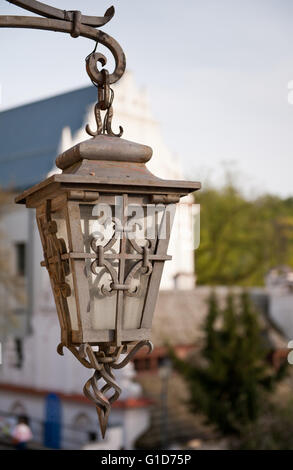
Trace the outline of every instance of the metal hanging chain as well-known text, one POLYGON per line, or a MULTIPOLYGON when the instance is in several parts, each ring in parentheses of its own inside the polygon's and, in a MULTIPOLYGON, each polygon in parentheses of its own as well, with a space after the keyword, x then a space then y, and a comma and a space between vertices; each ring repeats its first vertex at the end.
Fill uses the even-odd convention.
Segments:
MULTIPOLYGON (((75 38, 80 36, 97 41, 105 46, 113 54, 115 61, 115 69, 109 76, 109 85, 118 81, 124 73, 126 66, 126 59, 123 50, 117 41, 107 34, 100 30, 96 30, 95 28, 103 26, 111 20, 115 12, 114 7, 110 7, 105 13, 103 17, 89 16, 84 15, 79 11, 68 11, 55 8, 35 0, 7 0, 8 2, 39 15, 44 18, 29 16, 0 16, 0 28, 25 28, 45 30, 68 33, 75 38)), ((94 52, 87 66, 87 72, 94 83, 103 86, 104 80, 103 73, 97 69, 97 62, 103 63, 104 67, 107 62, 106 57, 101 54, 94 52), (103 58, 101 62, 101 55, 103 58)))
MULTIPOLYGON (((114 98, 114 92, 110 86, 109 79, 109 73, 107 69, 102 69, 103 83, 97 83, 92 79, 93 85, 97 87, 98 91, 98 100, 96 104, 95 103, 94 114, 97 128, 96 131, 91 130, 90 126, 87 123, 86 127, 86 131, 90 136, 94 137, 98 135, 104 134, 114 137, 121 137, 123 133, 123 129, 122 126, 119 126, 119 133, 115 134, 112 129, 113 109, 112 105, 114 98), (102 120, 101 111, 106 111, 105 113, 104 120, 102 120)), ((86 61, 86 66, 88 70, 89 65, 93 60, 97 60, 103 64, 104 64, 104 58, 103 54, 96 53, 98 42, 96 45, 92 53, 87 56, 86 61)))

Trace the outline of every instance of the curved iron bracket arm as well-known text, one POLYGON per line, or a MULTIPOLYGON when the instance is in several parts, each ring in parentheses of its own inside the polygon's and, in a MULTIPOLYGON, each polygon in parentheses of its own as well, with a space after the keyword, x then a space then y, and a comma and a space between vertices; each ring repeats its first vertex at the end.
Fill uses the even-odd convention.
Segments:
MULTIPOLYGON (((115 69, 109 76, 109 85, 118 81, 124 73, 126 66, 126 60, 124 52, 118 42, 112 37, 100 30, 96 30, 95 27, 99 27, 109 22, 112 18, 115 12, 114 7, 110 7, 105 13, 104 17, 89 16, 83 15, 78 11, 67 11, 52 7, 35 0, 6 0, 12 3, 27 10, 45 17, 43 18, 28 16, 0 16, 0 28, 21 28, 36 29, 60 32, 68 33, 73 37, 77 37, 81 36, 95 41, 100 43, 110 50, 114 57, 115 61, 115 69)), ((92 81, 99 85, 104 84, 104 76, 102 72, 97 69, 96 64, 91 67, 87 67, 87 71, 92 81)))
MULTIPOLYGON (((73 21, 74 13, 73 11, 68 11, 59 9, 55 7, 50 6, 38 1, 34 0, 6 0, 11 3, 34 13, 44 17, 51 18, 68 21, 73 21)), ((114 15, 115 11, 112 5, 105 13, 103 17, 88 16, 82 15, 81 16, 80 22, 87 25, 95 27, 100 27, 107 23, 111 20, 114 15)))

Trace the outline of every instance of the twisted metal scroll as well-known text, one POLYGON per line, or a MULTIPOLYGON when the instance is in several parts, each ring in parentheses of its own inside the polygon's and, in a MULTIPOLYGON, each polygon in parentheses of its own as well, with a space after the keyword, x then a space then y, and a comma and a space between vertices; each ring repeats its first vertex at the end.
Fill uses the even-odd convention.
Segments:
POLYGON ((58 230, 56 221, 51 219, 51 200, 47 200, 46 207, 46 220, 41 223, 41 228, 44 235, 45 244, 44 247, 44 260, 41 264, 42 266, 46 266, 53 284, 54 291, 57 297, 63 296, 65 298, 71 296, 71 289, 69 285, 66 281, 66 277, 70 274, 70 267, 68 259, 63 259, 63 257, 67 252, 66 244, 64 238, 58 238, 57 235, 58 230))
MULTIPOLYGON (((93 237, 90 243, 91 248, 96 253, 97 257, 91 264, 91 270, 94 275, 97 275, 96 268, 100 267, 104 268, 110 276, 112 281, 108 290, 103 284, 100 292, 105 296, 113 296, 117 290, 123 290, 127 296, 138 296, 140 293, 140 285, 133 290, 131 288, 131 281, 139 271, 142 275, 150 276, 153 269, 150 259, 150 250, 153 244, 153 240, 146 239, 146 246, 140 246, 133 237, 129 236, 129 231, 125 228, 120 228, 116 227, 112 237, 105 246, 99 245, 97 237, 93 237), (132 258, 135 262, 134 264, 125 278, 123 284, 119 284, 117 272, 109 261, 115 259, 115 255, 109 253, 120 235, 119 232, 124 232, 134 251, 138 258, 132 258)), ((126 260, 127 253, 119 253, 120 259, 123 255, 126 260)))
POLYGON ((114 133, 112 129, 113 109, 112 104, 114 97, 114 93, 109 85, 118 81, 124 73, 126 66, 126 59, 123 51, 119 44, 112 37, 101 31, 94 28, 107 24, 114 15, 115 11, 113 6, 106 11, 103 17, 88 16, 82 15, 81 11, 68 11, 55 8, 35 0, 6 0, 12 3, 27 10, 45 17, 46 18, 17 16, 0 16, 0 27, 21 28, 37 29, 69 33, 74 39, 80 36, 94 40, 96 44, 95 50, 86 58, 86 70, 93 84, 98 87, 98 101, 95 106, 95 118, 97 127, 96 131, 92 131, 88 125, 86 127, 86 132, 93 137, 102 134, 106 134, 117 137, 121 137, 123 133, 123 129, 119 125, 119 133, 114 133), (96 65, 99 63, 104 67, 107 62, 107 58, 102 54, 95 51, 98 43, 100 43, 110 50, 115 60, 115 69, 111 74, 104 68, 100 71, 96 65), (104 122, 102 122, 101 114, 101 110, 106 110, 104 122))
MULTIPOLYGON (((123 133, 123 129, 122 126, 119 126, 119 133, 114 133, 112 129, 113 109, 112 105, 114 98, 114 91, 110 88, 109 81, 109 74, 108 70, 104 69, 103 70, 104 81, 103 85, 98 85, 93 81, 94 85, 98 87, 98 100, 96 104, 95 103, 94 113, 96 124, 96 131, 93 131, 87 123, 86 127, 86 131, 90 136, 94 137, 98 135, 105 134, 115 137, 121 137, 123 133), (107 111, 105 113, 104 120, 102 120, 101 114, 101 110, 107 111)), ((86 60, 87 65, 91 61, 92 57, 96 56, 98 57, 96 60, 104 64, 105 57, 102 54, 94 53, 90 54, 86 60)), ((90 69, 87 67, 88 73, 90 77, 91 75, 90 69)))
MULTIPOLYGON (((82 15, 80 11, 67 11, 56 8, 35 0, 7 0, 8 2, 44 17, 44 18, 29 16, 0 16, 0 28, 24 28, 45 30, 68 33, 75 38, 81 36, 95 41, 95 43, 100 43, 110 50, 115 60, 115 69, 109 76, 109 83, 112 84, 118 81, 124 73, 126 66, 126 59, 123 50, 117 41, 107 34, 100 30, 94 28, 103 26, 111 20, 115 12, 114 7, 110 7, 105 13, 103 17, 90 16, 82 15)), ((97 63, 99 61, 99 55, 93 55, 87 66, 87 71, 92 81, 99 85, 103 85, 104 81, 103 73, 97 69, 97 63)), ((108 62, 105 57, 104 65, 108 62)))
MULTIPOLYGON (((83 389, 85 396, 95 404, 99 420, 101 432, 104 438, 111 409, 111 405, 120 397, 121 389, 115 379, 112 369, 120 369, 127 365, 134 356, 138 350, 145 346, 149 347, 149 353, 154 349, 151 341, 145 340, 136 344, 122 361, 118 362, 120 355, 127 353, 127 345, 123 345, 119 347, 114 347, 99 345, 99 351, 94 351, 92 346, 88 343, 83 343, 79 348, 72 346, 66 346, 85 367, 95 370, 93 376, 87 380, 83 389), (99 381, 102 380, 106 383, 99 389, 99 381), (111 390, 113 391, 109 398, 105 394, 111 390)), ((60 343, 57 348, 57 352, 63 356, 64 343, 60 343)))

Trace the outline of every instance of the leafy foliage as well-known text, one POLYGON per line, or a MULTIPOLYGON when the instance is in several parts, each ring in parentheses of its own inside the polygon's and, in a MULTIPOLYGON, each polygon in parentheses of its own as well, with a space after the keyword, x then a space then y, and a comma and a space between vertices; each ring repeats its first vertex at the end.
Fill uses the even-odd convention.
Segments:
POLYGON ((195 254, 195 260, 198 284, 219 285, 237 285, 248 286, 263 285, 265 275, 273 267, 285 264, 293 266, 293 198, 283 199, 277 196, 265 195, 252 200, 245 198, 230 180, 221 190, 209 188, 196 194, 196 201, 201 204, 201 243, 195 254))
POLYGON ((277 405, 269 403, 269 406, 266 407, 265 411, 256 423, 250 424, 243 430, 241 437, 236 448, 243 450, 293 450, 293 422, 292 418, 293 414, 293 404, 292 398, 277 405))
POLYGON ((268 351, 262 338, 257 315, 253 308, 247 293, 242 293, 240 299, 235 299, 230 293, 227 299, 227 305, 223 310, 219 309, 214 292, 209 298, 209 311, 204 324, 204 345, 201 353, 202 359, 199 363, 182 361, 173 355, 174 366, 183 374, 188 383, 190 392, 190 407, 193 412, 202 411, 207 418, 209 422, 215 424, 223 434, 240 433, 243 428, 258 418, 261 408, 261 403, 264 391, 272 391, 275 384, 283 375, 281 370, 277 373, 272 370, 266 358, 268 351), (240 305, 236 308, 236 300, 240 305))

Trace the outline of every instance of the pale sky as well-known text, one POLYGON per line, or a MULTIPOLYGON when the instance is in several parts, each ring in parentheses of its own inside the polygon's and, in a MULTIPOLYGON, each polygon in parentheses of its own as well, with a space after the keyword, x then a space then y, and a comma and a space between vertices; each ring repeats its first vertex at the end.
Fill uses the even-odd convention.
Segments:
MULTIPOLYGON (((147 88, 155 120, 160 122, 165 139, 171 151, 180 158, 186 175, 189 179, 205 179, 207 175, 220 184, 223 180, 223 168, 233 165, 241 173, 240 184, 250 193, 266 191, 286 196, 293 195, 293 105, 288 102, 288 82, 293 87, 293 0, 150 0, 144 1, 138 0, 47 0, 49 4, 67 10, 81 9, 84 14, 101 16, 109 6, 114 5, 117 12, 110 23, 102 28, 120 42, 127 56, 127 66, 134 74, 139 85, 147 88)), ((83 38, 73 39, 65 34, 40 31, 0 29, 0 82, 2 89, 1 110, 90 84, 84 66, 84 59, 94 47, 92 41, 83 38)), ((0 0, 0 15, 18 15, 27 13, 3 0, 0 0)))

